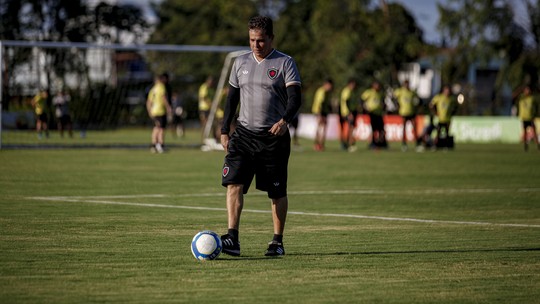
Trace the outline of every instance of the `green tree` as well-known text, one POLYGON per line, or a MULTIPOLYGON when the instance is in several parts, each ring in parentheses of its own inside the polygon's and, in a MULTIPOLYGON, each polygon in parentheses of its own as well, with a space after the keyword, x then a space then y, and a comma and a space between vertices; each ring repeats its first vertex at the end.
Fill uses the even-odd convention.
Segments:
MULTIPOLYGON (((179 0, 165 0, 157 8, 157 15, 160 21, 148 42, 158 44, 195 45, 227 45, 248 46, 247 25, 249 18, 256 14, 255 2, 247 0, 231 0, 227 1, 213 0, 206 1, 202 0, 187 1, 179 0)), ((193 79, 201 83, 209 74, 217 77, 226 54, 206 53, 176 53, 170 54, 154 53, 149 55, 152 70, 157 73, 167 71, 181 77, 193 79)))
MULTIPOLYGON (((142 11, 137 7, 130 5, 118 5, 98 4, 95 11, 87 6, 87 1, 79 0, 0 0, 0 40, 19 40, 65 42, 126 42, 119 38, 128 34, 134 37, 130 42, 142 42, 143 35, 148 26, 144 20, 142 11)), ((74 51, 69 49, 44 48, 39 51, 44 61, 38 65, 38 72, 44 75, 48 86, 44 89, 51 91, 51 86, 59 81, 66 84, 65 78, 78 75, 79 79, 87 81, 79 81, 78 85, 82 87, 90 84, 88 72, 88 60, 85 50, 74 51)), ((5 60, 4 63, 8 65, 6 71, 14 71, 18 65, 25 65, 37 58, 30 48, 12 48, 9 52, 11 58, 18 60, 5 60)), ((15 90, 7 90, 7 85, 12 82, 7 78, 17 76, 5 73, 4 80, 3 100, 9 100, 9 94, 15 90)), ((74 93, 80 94, 84 92, 80 89, 74 93)))
MULTIPOLYGON (((425 45, 422 41, 422 34, 410 13, 398 4, 388 4, 388 15, 383 16, 381 8, 370 9, 371 0, 263 0, 199 1, 165 0, 156 8, 160 22, 151 38, 151 43, 219 45, 233 45, 248 46, 246 21, 258 12, 271 15, 274 19, 275 35, 274 46, 284 52, 294 57, 300 69, 306 101, 305 108, 309 108, 312 93, 325 77, 330 77, 334 79, 337 89, 344 85, 349 77, 355 76, 366 86, 374 76, 380 76, 384 82, 391 84, 396 82, 396 72, 403 63, 416 59, 422 52, 425 45)), ((154 72, 170 71, 180 76, 190 75, 194 79, 201 81, 209 74, 217 74, 222 65, 223 57, 215 54, 173 54, 166 56, 161 53, 152 55, 151 60, 154 72)))
MULTIPOLYGON (((448 83, 460 82, 468 85, 465 81, 468 67, 473 63, 482 65, 492 60, 500 61, 501 65, 496 78, 494 102, 492 106, 492 111, 496 112, 498 104, 503 98, 504 87, 508 84, 514 89, 526 83, 535 86, 539 85, 540 61, 540 1, 526 1, 529 29, 516 23, 513 6, 513 1, 505 0, 452 0, 448 6, 439 6, 440 16, 439 27, 442 31, 450 49, 448 60, 442 66, 442 79, 448 83)), ((474 95, 470 97, 474 105, 474 95)))
POLYGON ((370 1, 352 1, 348 0, 328 1, 301 1, 289 2, 276 22, 280 32, 276 39, 278 47, 295 57, 302 74, 304 91, 306 91, 306 107, 309 107, 312 93, 326 76, 334 79, 338 90, 351 77, 357 77, 363 86, 367 86, 375 76, 389 85, 397 81, 397 71, 402 64, 418 58, 425 46, 422 40, 422 34, 413 17, 399 4, 386 5, 387 16, 381 8, 369 9, 370 1))
POLYGON ((397 73, 402 64, 410 62, 416 59, 423 53, 425 46, 422 36, 423 34, 421 30, 416 24, 415 20, 411 14, 401 5, 393 3, 394 4, 385 4, 371 13, 369 20, 370 20, 368 29, 373 45, 370 58, 373 62, 374 73, 385 83, 392 85, 397 85, 397 73))

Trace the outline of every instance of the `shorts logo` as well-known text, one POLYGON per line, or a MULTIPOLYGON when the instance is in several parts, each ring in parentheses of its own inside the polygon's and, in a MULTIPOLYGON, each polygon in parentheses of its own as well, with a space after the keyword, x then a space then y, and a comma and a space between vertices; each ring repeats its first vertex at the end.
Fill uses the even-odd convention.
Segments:
POLYGON ((222 175, 224 176, 222 177, 226 177, 228 174, 230 170, 231 169, 227 166, 226 165, 223 169, 222 175))
POLYGON ((278 74, 278 70, 274 68, 270 68, 269 70, 268 68, 267 74, 269 78, 273 80, 274 79, 276 78, 278 74))
POLYGON ((276 187, 277 187, 281 184, 279 182, 275 182, 272 184, 276 187))

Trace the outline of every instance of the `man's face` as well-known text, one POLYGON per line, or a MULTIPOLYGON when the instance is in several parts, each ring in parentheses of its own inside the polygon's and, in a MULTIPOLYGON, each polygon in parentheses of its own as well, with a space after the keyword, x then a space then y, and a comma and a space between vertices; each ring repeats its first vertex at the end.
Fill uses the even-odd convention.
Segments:
POLYGON ((271 52, 272 48, 272 42, 273 38, 268 35, 261 30, 255 29, 249 31, 249 35, 250 47, 253 52, 258 60, 262 60, 271 52))
POLYGON ((450 94, 450 89, 449 87, 445 87, 444 86, 443 91, 442 93, 447 96, 451 95, 450 94))

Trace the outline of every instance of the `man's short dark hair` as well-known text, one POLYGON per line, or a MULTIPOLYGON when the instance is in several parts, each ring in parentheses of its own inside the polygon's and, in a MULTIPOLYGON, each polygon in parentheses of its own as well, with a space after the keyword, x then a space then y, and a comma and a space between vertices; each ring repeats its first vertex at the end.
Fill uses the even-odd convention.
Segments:
POLYGON ((255 29, 264 31, 264 33, 271 37, 273 37, 273 22, 271 18, 266 16, 255 16, 250 19, 248 24, 249 30, 253 30, 255 29))

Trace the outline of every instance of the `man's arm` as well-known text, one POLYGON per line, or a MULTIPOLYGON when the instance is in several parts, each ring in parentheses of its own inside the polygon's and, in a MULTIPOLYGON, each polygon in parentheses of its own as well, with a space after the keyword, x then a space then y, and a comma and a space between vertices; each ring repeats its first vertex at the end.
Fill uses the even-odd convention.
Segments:
POLYGON ((300 85, 291 85, 287 87, 288 102, 285 113, 283 117, 283 120, 288 123, 294 118, 301 106, 301 89, 300 85))
POLYGON ((288 130, 287 125, 295 116, 300 108, 301 104, 301 87, 298 85, 291 85, 287 87, 288 102, 285 113, 282 119, 281 119, 273 125, 269 132, 274 135, 282 136, 288 130))
POLYGON ((221 134, 229 134, 230 130, 230 126, 235 116, 238 105, 240 101, 240 89, 230 85, 229 88, 224 110, 223 124, 221 130, 221 134))
POLYGON ((224 110, 223 124, 221 130, 221 135, 220 140, 223 147, 227 154, 228 143, 229 139, 230 126, 235 116, 238 105, 240 101, 240 89, 230 85, 229 88, 224 110))

